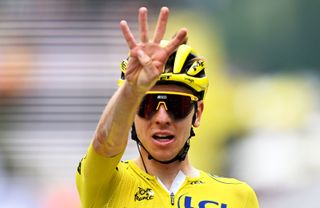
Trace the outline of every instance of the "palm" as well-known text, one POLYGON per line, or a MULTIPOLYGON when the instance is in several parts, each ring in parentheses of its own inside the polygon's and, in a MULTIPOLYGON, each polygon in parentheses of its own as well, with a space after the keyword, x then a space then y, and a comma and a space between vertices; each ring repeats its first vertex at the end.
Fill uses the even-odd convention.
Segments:
POLYGON ((155 79, 161 74, 163 67, 167 60, 169 55, 164 48, 160 47, 158 44, 150 43, 146 43, 148 44, 143 44, 137 47, 131 51, 132 57, 133 57, 137 56, 134 54, 138 54, 138 50, 142 49, 146 55, 150 57, 150 63, 147 63, 147 65, 143 66, 140 62, 138 58, 131 58, 128 65, 126 77, 127 80, 132 83, 136 83, 138 85, 147 85, 155 79))
POLYGON ((185 29, 181 29, 173 39, 164 47, 160 47, 160 42, 163 38, 165 31, 166 26, 169 12, 167 8, 163 8, 161 9, 156 29, 152 40, 150 42, 147 33, 148 33, 147 26, 147 12, 146 8, 141 8, 139 11, 139 22, 140 36, 141 42, 137 44, 126 22, 121 20, 121 28, 124 36, 128 44, 130 51, 130 57, 126 73, 126 80, 131 84, 141 89, 149 89, 154 84, 158 77, 162 72, 164 66, 167 60, 170 55, 185 39, 187 34, 185 29))

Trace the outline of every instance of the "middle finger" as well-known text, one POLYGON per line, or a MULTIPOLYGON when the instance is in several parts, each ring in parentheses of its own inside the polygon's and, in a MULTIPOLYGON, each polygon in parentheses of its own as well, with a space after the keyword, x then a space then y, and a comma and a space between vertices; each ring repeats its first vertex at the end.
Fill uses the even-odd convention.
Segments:
POLYGON ((139 22, 140 38, 141 42, 146 43, 148 42, 148 31, 147 14, 147 8, 143 7, 142 6, 139 10, 139 22))
POLYGON ((160 11, 160 12, 157 24, 154 35, 153 40, 154 43, 160 43, 160 42, 163 38, 166 30, 166 26, 168 19, 169 13, 169 9, 166 7, 162 7, 160 11))

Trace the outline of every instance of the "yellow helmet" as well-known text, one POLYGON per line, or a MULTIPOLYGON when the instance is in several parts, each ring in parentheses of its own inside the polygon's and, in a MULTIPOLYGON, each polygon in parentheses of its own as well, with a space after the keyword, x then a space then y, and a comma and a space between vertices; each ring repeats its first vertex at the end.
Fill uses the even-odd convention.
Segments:
MULTIPOLYGON (((205 61, 197 56, 196 52, 193 48, 185 44, 181 44, 178 48, 174 53, 170 55, 165 65, 163 72, 159 77, 159 79, 156 84, 171 84, 171 83, 184 86, 192 90, 197 97, 201 100, 203 99, 207 91, 209 83, 208 78, 205 72, 205 61)), ((121 62, 120 66, 121 72, 121 77, 118 82, 121 86, 125 79, 125 75, 129 57, 121 62)), ((165 46, 169 42, 164 40, 161 42, 161 46, 165 46)))

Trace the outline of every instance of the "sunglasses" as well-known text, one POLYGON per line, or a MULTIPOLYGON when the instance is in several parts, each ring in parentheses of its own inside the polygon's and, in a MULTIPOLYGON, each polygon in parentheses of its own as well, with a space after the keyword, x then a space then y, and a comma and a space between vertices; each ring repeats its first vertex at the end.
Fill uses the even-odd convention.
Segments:
POLYGON ((151 91, 146 93, 139 107, 137 114, 141 117, 146 119, 150 119, 159 109, 161 104, 169 114, 174 120, 180 120, 188 116, 198 99, 197 97, 191 94, 176 92, 155 91, 151 91))

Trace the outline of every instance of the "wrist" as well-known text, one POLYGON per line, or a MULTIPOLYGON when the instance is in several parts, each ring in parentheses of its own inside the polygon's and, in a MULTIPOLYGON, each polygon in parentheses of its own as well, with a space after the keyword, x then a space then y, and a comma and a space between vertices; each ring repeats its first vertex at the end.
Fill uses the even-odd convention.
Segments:
POLYGON ((137 87, 137 86, 126 81, 125 81, 122 87, 122 92, 128 103, 131 103, 131 107, 133 107, 141 102, 142 99, 145 94, 149 89, 147 88, 137 87))
POLYGON ((130 83, 126 80, 123 85, 124 86, 122 86, 126 96, 133 97, 138 97, 136 98, 142 97, 144 96, 146 92, 151 88, 147 87, 144 87, 136 85, 137 84, 130 83))

